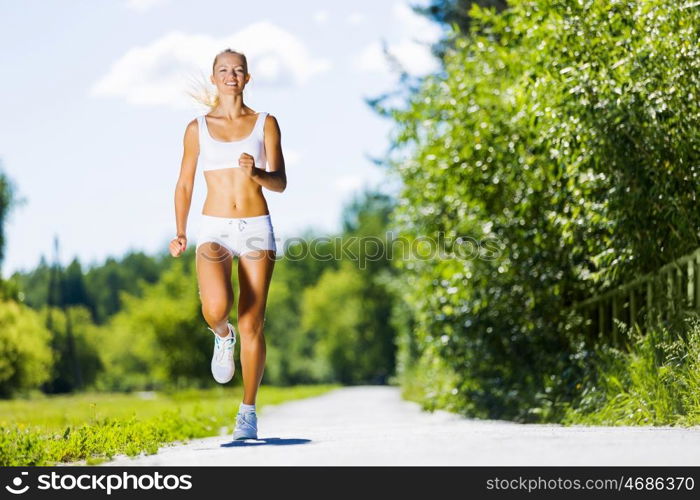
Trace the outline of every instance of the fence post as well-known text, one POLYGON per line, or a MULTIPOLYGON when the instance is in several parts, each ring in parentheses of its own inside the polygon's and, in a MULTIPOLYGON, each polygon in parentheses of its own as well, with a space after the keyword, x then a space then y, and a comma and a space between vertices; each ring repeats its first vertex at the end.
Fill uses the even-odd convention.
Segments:
POLYGON ((694 259, 690 259, 693 263, 695 271, 695 303, 694 303, 696 311, 700 311, 700 252, 696 252, 694 259))
POLYGON ((673 297, 674 287, 674 276, 673 269, 671 269, 666 272, 666 284, 667 288, 666 293, 666 297, 667 303, 665 309, 666 314, 665 319, 670 322, 674 309, 673 297))
POLYGON ((636 324, 637 309, 636 298, 636 292, 634 288, 632 288, 629 295, 630 313, 630 325, 633 329, 636 324))
POLYGON ((686 265, 687 284, 685 294, 685 307, 691 306, 694 302, 694 268, 692 260, 689 260, 686 265))
POLYGON ((613 345, 618 346, 618 326, 616 320, 620 319, 619 303, 619 299, 617 294, 612 295, 612 337, 613 345))

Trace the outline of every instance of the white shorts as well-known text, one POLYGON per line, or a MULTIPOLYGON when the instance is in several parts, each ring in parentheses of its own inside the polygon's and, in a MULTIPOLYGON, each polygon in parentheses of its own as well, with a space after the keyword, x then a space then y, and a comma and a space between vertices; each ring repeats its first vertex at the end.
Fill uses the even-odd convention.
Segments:
POLYGON ((217 243, 228 250, 233 256, 240 256, 256 250, 270 250, 277 251, 274 231, 269 214, 260 216, 241 218, 230 218, 200 214, 200 228, 196 238, 196 251, 204 242, 212 242, 217 243))

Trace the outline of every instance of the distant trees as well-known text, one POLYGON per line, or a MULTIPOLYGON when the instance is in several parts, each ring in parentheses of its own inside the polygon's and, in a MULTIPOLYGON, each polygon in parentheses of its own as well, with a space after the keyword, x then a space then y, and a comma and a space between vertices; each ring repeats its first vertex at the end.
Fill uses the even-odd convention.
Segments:
MULTIPOLYGON (((180 259, 173 259, 167 254, 151 256, 135 251, 85 270, 76 258, 65 269, 42 258, 37 268, 25 273, 15 273, 10 280, 24 303, 9 306, 5 329, 7 357, 16 361, 0 371, 0 385, 5 380, 5 395, 35 387, 54 394, 88 388, 103 390, 127 390, 212 385, 209 364, 213 339, 202 316, 192 248, 180 259), (25 339, 35 338, 40 348, 24 350, 20 331, 25 339), (40 365, 41 377, 32 371, 40 365)), ((391 271, 384 251, 360 259, 363 235, 381 241, 392 205, 390 197, 374 191, 359 193, 343 211, 342 232, 336 235, 317 235, 312 232, 289 242, 286 255, 277 262, 268 300, 265 333, 269 351, 264 383, 285 384, 337 381, 347 383, 385 383, 394 370, 394 331, 389 320, 392 299, 382 281, 384 274, 391 271)), ((238 288, 234 272, 234 290, 238 299, 238 288)), ((231 314, 234 325, 237 308, 231 314)))
POLYGON ((0 303, 0 396, 5 397, 11 396, 19 392, 35 388, 50 378, 54 360, 50 346, 51 334, 44 326, 40 315, 26 306, 13 301, 5 300, 0 303))

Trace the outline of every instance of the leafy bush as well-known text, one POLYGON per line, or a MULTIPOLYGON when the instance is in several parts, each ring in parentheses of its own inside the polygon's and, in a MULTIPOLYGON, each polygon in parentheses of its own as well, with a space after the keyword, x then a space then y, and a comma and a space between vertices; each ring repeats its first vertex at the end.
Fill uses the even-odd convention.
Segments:
POLYGON ((22 391, 37 388, 51 376, 51 370, 54 361, 50 346, 51 335, 36 312, 19 303, 11 301, 1 301, 0 306, 0 395, 4 397, 10 396, 22 391))
POLYGON ((390 114, 396 123, 388 165, 403 187, 392 223, 411 242, 428 238, 439 242, 446 255, 422 258, 413 251, 395 261, 400 273, 399 294, 404 303, 395 314, 411 314, 411 320, 395 320, 402 325, 400 357, 405 385, 422 386, 425 406, 447 405, 484 416, 525 420, 556 419, 562 416, 564 403, 574 398, 591 353, 583 343, 577 320, 561 313, 574 302, 657 267, 697 247, 700 226, 698 169, 700 164, 700 53, 700 8, 671 0, 627 1, 513 0, 502 13, 472 5, 470 34, 454 33, 453 48, 446 53, 444 71, 425 78, 404 108, 377 108, 390 114), (414 381, 425 371, 411 368, 438 365, 437 380, 414 381))

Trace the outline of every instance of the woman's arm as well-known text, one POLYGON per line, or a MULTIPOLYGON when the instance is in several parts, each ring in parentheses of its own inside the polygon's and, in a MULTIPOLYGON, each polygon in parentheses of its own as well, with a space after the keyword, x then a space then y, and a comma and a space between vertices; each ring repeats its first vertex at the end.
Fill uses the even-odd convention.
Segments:
POLYGON ((284 160, 281 145, 281 132, 276 118, 272 115, 268 115, 264 125, 265 149, 268 167, 267 171, 261 168, 253 168, 251 172, 252 179, 262 186, 277 192, 282 192, 286 189, 287 181, 284 160))
POLYGON ((199 153, 198 124, 195 118, 188 125, 184 134, 183 145, 184 148, 179 177, 177 181, 175 192, 175 207, 177 236, 186 236, 187 219, 191 203, 194 182, 197 163, 199 153))

